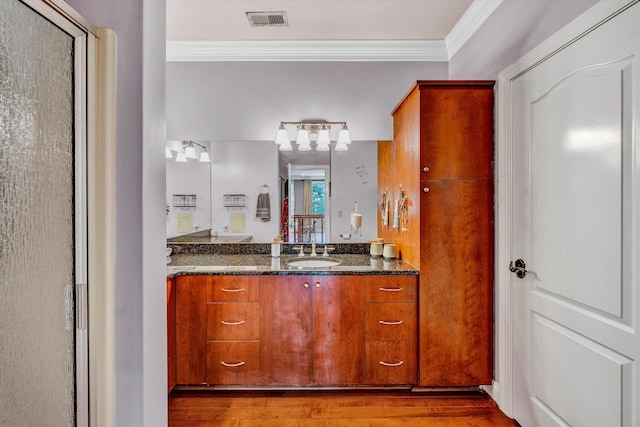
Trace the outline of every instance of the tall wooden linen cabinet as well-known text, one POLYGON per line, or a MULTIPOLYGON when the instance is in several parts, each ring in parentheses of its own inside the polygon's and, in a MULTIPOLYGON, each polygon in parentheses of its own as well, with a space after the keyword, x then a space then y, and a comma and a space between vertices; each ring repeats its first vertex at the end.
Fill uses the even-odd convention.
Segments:
MULTIPOLYGON (((391 160, 393 164, 393 201, 400 199, 403 191, 407 201, 406 222, 401 221, 391 232, 402 259, 420 269, 419 303, 419 386, 431 387, 474 386, 491 383, 493 374, 493 272, 494 266, 493 187, 493 81, 418 81, 393 111, 394 135, 391 160)), ((378 229, 387 236, 388 230, 378 229)))

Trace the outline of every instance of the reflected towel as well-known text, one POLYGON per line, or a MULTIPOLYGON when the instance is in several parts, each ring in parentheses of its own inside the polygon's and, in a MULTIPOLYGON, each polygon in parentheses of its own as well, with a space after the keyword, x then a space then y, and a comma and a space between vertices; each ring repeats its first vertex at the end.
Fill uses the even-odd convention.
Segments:
POLYGON ((270 215, 270 197, 268 193, 260 193, 257 200, 256 217, 260 219, 263 222, 269 222, 271 218, 270 215))

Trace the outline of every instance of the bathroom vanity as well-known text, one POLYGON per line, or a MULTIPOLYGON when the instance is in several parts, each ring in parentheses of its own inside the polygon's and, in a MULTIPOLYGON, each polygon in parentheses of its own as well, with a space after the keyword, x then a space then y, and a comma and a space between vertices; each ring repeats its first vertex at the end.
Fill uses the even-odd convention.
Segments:
POLYGON ((418 380, 417 325, 418 314, 417 299, 418 278, 416 269, 399 261, 388 261, 386 266, 372 266, 368 257, 361 254, 360 258, 368 264, 320 268, 273 269, 269 266, 226 266, 223 272, 215 266, 203 266, 195 270, 174 267, 168 276, 170 389, 177 385, 182 388, 218 387, 241 388, 298 388, 396 386, 411 387, 418 380))

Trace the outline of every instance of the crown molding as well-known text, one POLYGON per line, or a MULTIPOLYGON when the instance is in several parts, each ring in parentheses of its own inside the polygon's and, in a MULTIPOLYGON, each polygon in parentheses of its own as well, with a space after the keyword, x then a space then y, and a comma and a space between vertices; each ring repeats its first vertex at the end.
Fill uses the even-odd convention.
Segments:
POLYGON ((343 40, 345 41, 167 41, 167 61, 447 61, 449 57, 446 46, 444 41, 395 40, 363 41, 343 40))
POLYGON ((484 22, 499 6, 504 0, 474 0, 471 5, 444 40, 359 40, 303 41, 294 40, 286 41, 167 41, 166 61, 449 61, 472 36, 484 22))
POLYGON ((458 51, 471 37, 480 27, 489 16, 496 10, 503 0, 474 0, 467 10, 447 36, 445 42, 449 61, 458 51))

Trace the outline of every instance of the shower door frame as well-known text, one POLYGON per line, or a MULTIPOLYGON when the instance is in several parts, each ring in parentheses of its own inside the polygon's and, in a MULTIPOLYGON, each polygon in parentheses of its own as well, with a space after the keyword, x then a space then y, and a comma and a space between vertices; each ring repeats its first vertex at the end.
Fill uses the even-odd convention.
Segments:
POLYGON ((65 3, 54 0, 19 0, 24 4, 74 38, 74 108, 73 113, 74 127, 73 131, 74 143, 74 235, 75 245, 74 265, 75 287, 75 392, 76 426, 96 425, 96 393, 90 391, 92 383, 95 391, 95 384, 93 376, 96 355, 92 354, 90 360, 89 341, 95 340, 90 331, 90 325, 93 329, 91 304, 89 297, 94 288, 89 286, 95 255, 89 260, 90 241, 89 225, 95 226, 93 219, 95 202, 89 192, 90 185, 96 183, 96 175, 90 175, 94 166, 90 159, 96 151, 96 109, 92 102, 96 97, 96 63, 97 29, 65 3))

